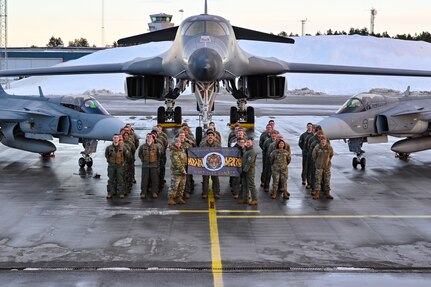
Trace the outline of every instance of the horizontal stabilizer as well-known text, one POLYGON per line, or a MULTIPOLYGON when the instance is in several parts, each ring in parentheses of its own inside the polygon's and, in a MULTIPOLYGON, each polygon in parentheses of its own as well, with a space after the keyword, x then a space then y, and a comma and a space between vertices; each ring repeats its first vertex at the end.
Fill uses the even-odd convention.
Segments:
POLYGON ((294 39, 289 38, 275 35, 261 32, 234 26, 232 26, 233 29, 237 40, 250 40, 259 41, 270 42, 283 43, 294 44, 294 39))
POLYGON ((128 37, 120 39, 117 41, 119 46, 129 46, 143 44, 152 42, 173 41, 174 41, 177 32, 178 26, 168 28, 151 32, 146 33, 128 37))

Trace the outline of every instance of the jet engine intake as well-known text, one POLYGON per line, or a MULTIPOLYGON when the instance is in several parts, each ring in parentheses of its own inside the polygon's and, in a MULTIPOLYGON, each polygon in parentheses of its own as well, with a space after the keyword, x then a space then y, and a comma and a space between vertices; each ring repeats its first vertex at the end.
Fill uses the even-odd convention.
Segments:
POLYGON ((428 123, 424 121, 420 120, 415 117, 407 116, 409 115, 403 116, 392 116, 384 114, 376 116, 375 122, 376 130, 377 134, 401 135, 414 134, 419 134, 425 132, 428 128, 428 123))
POLYGON ((287 82, 285 78, 281 76, 265 75, 259 75, 253 76, 241 77, 238 82, 238 89, 247 95, 247 99, 252 101, 253 100, 270 98, 271 99, 280 99, 284 97, 287 87, 287 82))
POLYGON ((172 77, 156 76, 135 76, 126 78, 125 87, 127 98, 131 100, 146 99, 152 99, 161 101, 165 100, 165 96, 172 92, 174 88, 174 83, 172 77))

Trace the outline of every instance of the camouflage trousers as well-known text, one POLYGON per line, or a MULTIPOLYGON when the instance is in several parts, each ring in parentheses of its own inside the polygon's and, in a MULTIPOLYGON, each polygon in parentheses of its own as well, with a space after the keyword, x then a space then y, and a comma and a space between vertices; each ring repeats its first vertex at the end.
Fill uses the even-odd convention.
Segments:
POLYGON ((271 165, 268 161, 266 164, 265 170, 263 172, 263 177, 264 181, 263 182, 264 186, 264 190, 269 190, 270 183, 271 179, 272 169, 271 165))
POLYGON ((115 164, 109 164, 107 169, 108 177, 107 192, 109 196, 111 196, 117 193, 118 194, 124 194, 124 169, 123 165, 115 164))
POLYGON ((302 168, 301 177, 303 182, 306 182, 307 180, 308 164, 307 158, 307 154, 302 154, 302 168))
MULTIPOLYGON (((219 195, 220 193, 220 188, 219 177, 217 176, 211 176, 212 184, 212 190, 214 195, 219 195)), ((202 175, 203 180, 203 184, 202 188, 203 190, 202 194, 204 195, 208 195, 209 185, 209 180, 210 176, 208 176, 204 175, 203 177, 202 175)))
POLYGON ((132 189, 134 177, 134 170, 135 166, 133 161, 131 162, 126 162, 124 166, 124 185, 125 193, 130 193, 132 189))
POLYGON ((330 169, 317 169, 316 167, 315 172, 315 181, 313 189, 315 192, 320 193, 322 186, 325 193, 329 193, 330 191, 330 183, 331 173, 330 169))
POLYGON ((184 192, 186 179, 186 175, 172 175, 171 178, 171 184, 168 193, 168 198, 173 198, 182 197, 184 192))
POLYGON ((255 184, 255 177, 254 173, 252 174, 253 173, 244 172, 242 177, 241 178, 241 191, 238 198, 240 200, 257 200, 257 190, 255 184))
POLYGON ((277 193, 280 191, 287 191, 287 174, 286 172, 274 171, 272 172, 273 184, 273 193, 277 193))

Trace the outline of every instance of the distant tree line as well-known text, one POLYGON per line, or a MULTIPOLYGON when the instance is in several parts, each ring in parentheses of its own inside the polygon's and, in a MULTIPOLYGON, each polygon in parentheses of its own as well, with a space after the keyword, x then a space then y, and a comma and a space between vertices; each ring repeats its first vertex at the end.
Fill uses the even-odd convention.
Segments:
MULTIPOLYGON (((323 33, 322 34, 319 30, 316 34, 316 36, 325 35, 355 35, 372 36, 380 38, 389 38, 405 40, 422 41, 431 43, 431 32, 422 32, 419 34, 410 35, 412 34, 397 34, 392 37, 387 32, 379 33, 370 33, 366 27, 365 27, 361 29, 354 28, 350 28, 349 32, 343 31, 339 31, 330 29, 323 33)), ((300 36, 297 34, 292 33, 288 34, 283 31, 277 35, 285 37, 291 37, 300 36)), ((307 36, 311 36, 309 33, 307 36)))
MULTIPOLYGON (((68 42, 68 47, 90 47, 88 40, 85 38, 79 38, 68 42)), ((64 47, 64 43, 61 38, 62 37, 55 38, 57 37, 52 36, 46 45, 48 47, 64 47)), ((93 47, 96 47, 94 44, 93 47)))

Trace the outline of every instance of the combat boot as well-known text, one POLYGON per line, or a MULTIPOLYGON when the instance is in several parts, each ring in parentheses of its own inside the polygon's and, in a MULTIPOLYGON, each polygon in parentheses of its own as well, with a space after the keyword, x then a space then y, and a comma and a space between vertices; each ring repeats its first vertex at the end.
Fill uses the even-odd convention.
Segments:
POLYGON ((275 189, 272 193, 272 197, 271 195, 272 199, 276 199, 277 197, 278 190, 277 192, 275 189))
POLYGON ((145 199, 146 197, 146 193, 141 193, 140 196, 141 199, 145 199))
POLYGON ((255 206, 258 204, 257 200, 252 200, 248 203, 250 204, 248 205, 255 206))
POLYGON ((170 196, 168 199, 168 205, 176 205, 176 203, 174 199, 174 197, 170 196))
POLYGON ((334 199, 332 195, 331 195, 329 191, 326 192, 325 190, 325 198, 331 200, 333 200, 334 199))
POLYGON ((284 199, 287 199, 287 201, 290 197, 290 193, 288 191, 284 191, 283 194, 284 199))
POLYGON ((185 195, 185 199, 190 199, 190 193, 186 192, 185 195))
POLYGON ((158 193, 157 192, 153 192, 152 195, 152 197, 153 199, 157 199, 158 197, 158 193))
POLYGON ((319 199, 319 193, 321 192, 317 191, 312 191, 314 192, 311 192, 312 199, 315 200, 319 199))
POLYGON ((186 201, 182 199, 184 198, 181 196, 179 196, 177 200, 177 203, 180 204, 186 204, 186 201))

